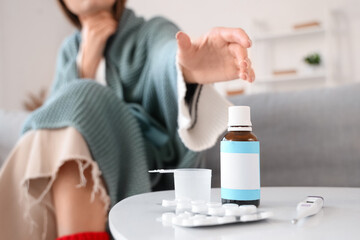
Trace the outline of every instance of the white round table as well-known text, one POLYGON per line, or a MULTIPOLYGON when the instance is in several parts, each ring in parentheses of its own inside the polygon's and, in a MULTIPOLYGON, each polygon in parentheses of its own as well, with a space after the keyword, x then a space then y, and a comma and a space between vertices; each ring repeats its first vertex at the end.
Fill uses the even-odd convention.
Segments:
MULTIPOLYGON (((313 187, 265 187, 261 189, 261 196, 260 209, 270 210, 274 213, 273 217, 265 221, 235 224, 212 227, 192 228, 186 228, 174 226, 163 226, 161 221, 158 220, 164 212, 168 212, 169 209, 162 207, 161 203, 163 199, 174 199, 174 191, 164 191, 147 193, 133 196, 125 199, 116 204, 110 211, 109 216, 109 224, 111 232, 116 240, 131 239, 160 239, 169 240, 173 239, 186 240, 199 239, 224 240, 247 239, 251 240, 260 239, 282 239, 286 240, 307 239, 360 239, 360 188, 335 188, 313 187), (295 215, 296 204, 309 195, 318 195, 324 197, 324 208, 316 215, 300 221, 295 225, 290 222, 295 215)), ((212 201, 220 201, 220 189, 212 189, 212 201)))

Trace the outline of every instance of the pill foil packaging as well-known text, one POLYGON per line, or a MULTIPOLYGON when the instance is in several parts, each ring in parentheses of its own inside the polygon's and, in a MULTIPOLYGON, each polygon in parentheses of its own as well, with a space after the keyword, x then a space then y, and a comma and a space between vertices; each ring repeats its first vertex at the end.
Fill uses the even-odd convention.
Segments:
POLYGON ((178 200, 162 200, 162 206, 164 207, 173 210, 172 212, 166 212, 162 214, 161 220, 164 225, 174 225, 184 227, 195 227, 216 226, 228 224, 242 223, 259 221, 267 219, 272 216, 272 212, 268 211, 260 211, 253 205, 245 205, 239 206, 236 204, 223 204, 216 202, 211 202, 207 203, 202 201, 178 200))

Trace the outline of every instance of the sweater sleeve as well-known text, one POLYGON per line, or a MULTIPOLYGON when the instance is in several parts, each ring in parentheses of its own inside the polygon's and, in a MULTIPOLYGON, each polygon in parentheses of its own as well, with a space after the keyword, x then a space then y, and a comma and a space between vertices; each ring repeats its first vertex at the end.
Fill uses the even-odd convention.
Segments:
POLYGON ((153 20, 152 25, 156 31, 156 35, 152 31, 150 58, 151 56, 151 71, 154 75, 152 83, 147 89, 154 88, 157 93, 158 103, 156 109, 161 110, 152 115, 162 117, 160 121, 164 120, 167 131, 171 131, 175 127, 181 140, 186 147, 193 151, 201 151, 211 147, 215 144, 221 134, 225 131, 227 123, 227 108, 232 104, 222 97, 210 84, 206 85, 190 86, 186 84, 177 60, 177 44, 175 36, 179 30, 175 24, 160 18, 153 20), (177 107, 169 107, 172 100, 177 107), (191 101, 188 101, 189 92, 191 95, 191 101), (157 76, 167 76, 164 78, 160 78, 157 76), (159 81, 159 79, 166 79, 166 81, 159 81), (176 126, 171 125, 175 122, 176 126), (172 119, 174 115, 176 119, 172 119))
POLYGON ((226 129, 227 123, 228 107, 233 105, 218 93, 211 84, 199 85, 194 92, 191 101, 186 101, 186 95, 188 90, 181 70, 177 60, 176 62, 177 68, 178 110, 178 132, 183 143, 190 149, 194 151, 201 151, 206 149, 212 147, 220 136, 226 129))

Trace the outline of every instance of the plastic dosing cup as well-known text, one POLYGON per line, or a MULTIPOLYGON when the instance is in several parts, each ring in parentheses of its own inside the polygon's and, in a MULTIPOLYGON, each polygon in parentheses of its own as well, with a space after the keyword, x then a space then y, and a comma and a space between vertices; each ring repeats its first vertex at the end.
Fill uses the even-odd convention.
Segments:
POLYGON ((211 184, 211 177, 212 173, 211 169, 187 168, 177 169, 174 172, 175 194, 175 198, 178 199, 202 200, 206 202, 210 202, 211 184))

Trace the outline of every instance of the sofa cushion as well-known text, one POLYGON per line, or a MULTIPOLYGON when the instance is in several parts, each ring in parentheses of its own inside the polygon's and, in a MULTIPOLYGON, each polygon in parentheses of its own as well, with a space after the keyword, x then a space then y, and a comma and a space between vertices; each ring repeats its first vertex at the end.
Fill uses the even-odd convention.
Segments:
MULTIPOLYGON (((278 93, 269 93, 238 96, 229 99, 236 105, 247 105, 251 107, 251 115, 253 126, 253 131, 260 141, 261 157, 261 186, 333 186, 360 187, 360 83, 331 88, 325 88, 294 92, 278 93)), ((206 153, 206 164, 213 169, 213 187, 220 187, 219 164, 219 143, 206 153)))

